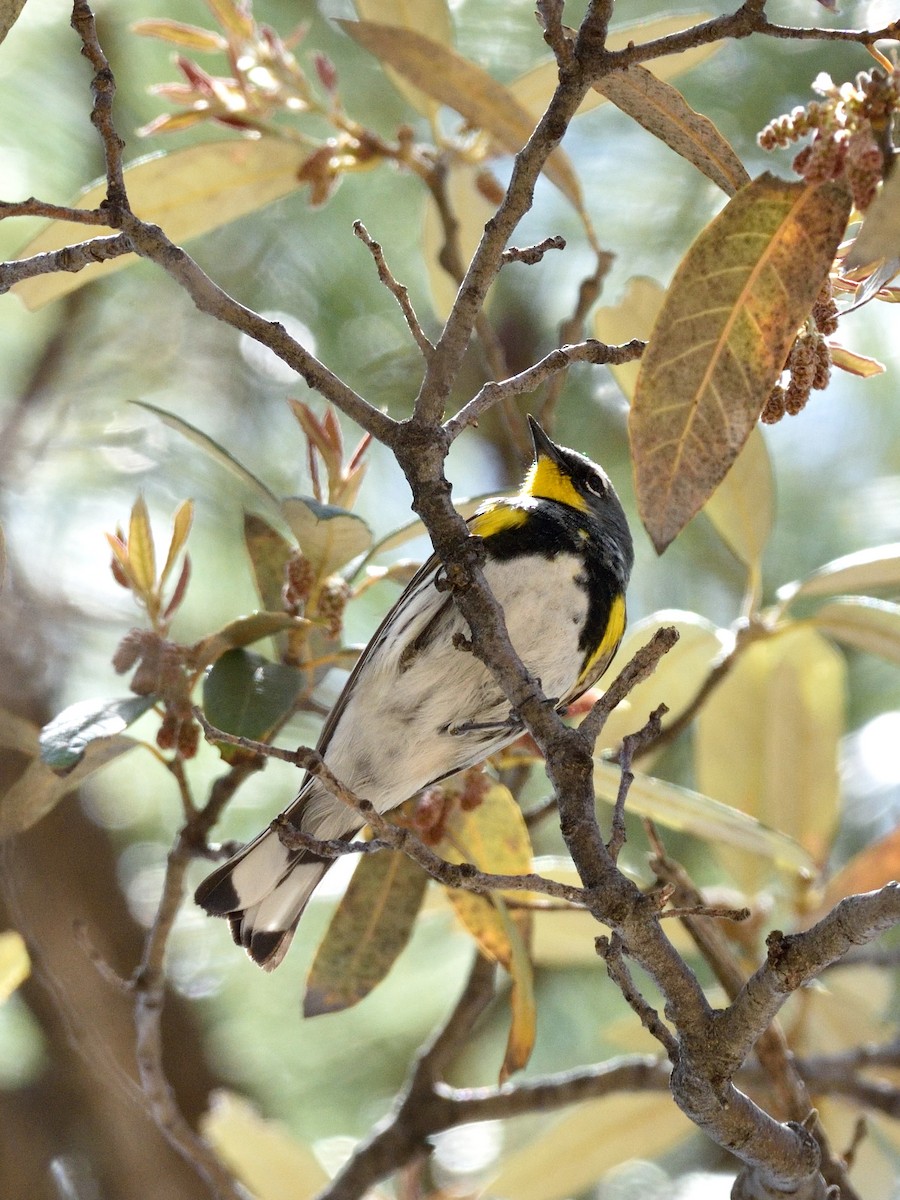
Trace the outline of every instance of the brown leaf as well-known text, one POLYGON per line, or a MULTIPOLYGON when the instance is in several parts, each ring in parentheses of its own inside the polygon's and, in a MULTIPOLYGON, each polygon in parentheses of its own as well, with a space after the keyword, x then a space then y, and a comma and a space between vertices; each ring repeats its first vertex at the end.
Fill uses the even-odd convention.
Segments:
POLYGON ((843 185, 790 183, 766 173, 737 193, 713 222, 696 239, 675 274, 644 356, 629 420, 640 515, 658 551, 662 552, 712 494, 746 441, 783 366, 800 324, 807 316, 829 270, 849 214, 850 197, 843 185))
POLYGON ((640 65, 633 65, 622 71, 612 72, 593 86, 646 129, 695 166, 730 196, 748 183, 750 178, 736 153, 711 120, 692 109, 678 90, 640 65))
MULTIPOLYGON (((414 30, 367 21, 337 20, 345 32, 387 66, 392 67, 419 89, 463 116, 473 127, 485 130, 508 152, 515 154, 524 146, 533 131, 535 122, 532 116, 513 96, 510 91, 481 68, 440 43, 414 30)), ((580 214, 583 210, 580 186, 568 157, 559 149, 547 159, 545 173, 567 197, 580 214)))

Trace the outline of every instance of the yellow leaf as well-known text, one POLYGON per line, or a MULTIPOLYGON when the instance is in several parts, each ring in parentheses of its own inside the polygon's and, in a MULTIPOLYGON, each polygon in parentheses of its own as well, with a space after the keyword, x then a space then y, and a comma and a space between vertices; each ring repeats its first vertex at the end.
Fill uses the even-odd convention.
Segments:
POLYGON ((780 374, 800 323, 806 318, 831 265, 849 214, 850 197, 843 185, 788 183, 766 174, 740 190, 695 241, 676 272, 643 357, 629 422, 640 514, 658 551, 662 551, 711 495, 748 438, 769 393, 780 374))
POLYGON ((695 613, 678 610, 661 610, 632 625, 626 634, 617 654, 617 661, 624 665, 661 627, 674 626, 679 634, 679 640, 661 660, 653 674, 635 687, 610 715, 596 743, 598 751, 617 749, 625 736, 642 728, 652 711, 662 702, 670 709, 662 721, 663 729, 680 717, 696 696, 715 662, 732 645, 731 635, 695 613))
POLYGON ((488 1190, 490 1196, 513 1197, 517 1200, 560 1200, 591 1192, 595 1183, 616 1166, 633 1158, 649 1159, 693 1135, 695 1128, 666 1094, 618 1094, 577 1105, 560 1117, 549 1121, 521 1147, 506 1156, 488 1190))
POLYGON ((750 436, 726 475, 706 503, 703 510, 725 542, 739 559, 756 572, 773 526, 775 511, 774 482, 771 463, 764 437, 758 427, 752 430, 750 436))
MULTIPOLYGON (((521 810, 506 787, 500 784, 492 784, 476 809, 465 811, 457 804, 448 821, 444 838, 436 848, 438 853, 450 862, 472 862, 481 870, 505 874, 525 874, 531 870, 532 853, 530 839, 521 810)), ((491 900, 474 892, 452 889, 447 893, 456 914, 486 954, 510 968, 512 953, 504 922, 491 900)), ((520 928, 527 930, 527 913, 519 911, 516 918, 520 928)), ((511 894, 511 899, 521 899, 522 893, 511 894)))
MULTIPOLYGON (((626 48, 630 42, 646 42, 678 32, 709 19, 709 12, 686 13, 629 24, 612 30, 607 40, 607 49, 614 51, 626 48)), ((528 110, 536 122, 545 110, 558 84, 559 68, 553 57, 541 63, 508 85, 509 89, 520 104, 528 110)), ((721 43, 711 43, 674 55, 668 55, 654 61, 651 70, 660 79, 670 79, 683 73, 711 56, 721 47, 721 43)), ((578 116, 607 102, 607 97, 591 89, 578 111, 578 116)))
MULTIPOLYGON (((453 25, 446 0, 354 0, 354 6, 360 19, 413 30, 425 35, 447 47, 453 47, 453 25)), ((414 109, 433 121, 441 105, 424 91, 409 84, 400 73, 388 67, 386 72, 391 81, 414 109)))
POLYGON ((17 931, 5 931, 0 934, 0 1004, 4 1003, 12 994, 29 976, 31 967, 29 955, 24 940, 17 931))
POLYGON ((128 562, 131 574, 136 582, 139 591, 146 597, 153 591, 156 581, 155 551, 148 510, 143 496, 139 496, 132 508, 129 525, 127 544, 128 562))
POLYGON ((186 543, 193 520, 194 506, 192 500, 186 500, 181 503, 176 511, 173 521, 173 531, 164 567, 160 577, 160 586, 164 584, 174 566, 178 556, 186 543))
POLYGON ((846 555, 827 563, 802 580, 792 582, 780 588, 777 593, 779 602, 786 606, 801 598, 849 593, 870 592, 885 589, 900 589, 900 542, 872 548, 846 555))
MULTIPOLYGON (((399 71, 406 79, 441 103, 455 110, 473 127, 485 130, 505 151, 515 154, 524 146, 533 131, 535 123, 531 115, 512 95, 509 90, 476 64, 429 37, 410 29, 367 21, 354 22, 338 19, 338 24, 357 42, 383 62, 399 71)), ((544 168, 546 174, 567 197, 579 213, 583 214, 580 186, 568 157, 557 149, 549 157, 544 168)))
MULTIPOLYGON (((594 322, 595 337, 608 344, 618 344, 627 342, 635 338, 645 340, 649 338, 663 301, 665 292, 658 282, 648 277, 636 276, 628 280, 623 298, 617 305, 600 307, 596 310, 594 322)), ((609 367, 625 397, 632 401, 640 367, 640 360, 609 367)))
MULTIPOLYGON (((844 731, 846 669, 843 657, 817 631, 799 625, 749 644, 703 705, 696 724, 695 767, 698 785, 705 794, 742 811, 799 842, 820 867, 827 859, 837 823, 840 795, 838 761, 840 739, 844 731)), ((755 891, 764 881, 765 873, 760 859, 728 859, 728 865, 746 891, 755 891)))
POLYGON ((751 179, 736 153, 711 120, 691 108, 677 89, 638 64, 632 64, 624 70, 611 72, 593 86, 647 130, 692 164, 731 197, 751 179))
POLYGON ((385 977, 409 939, 425 893, 428 877, 420 866, 400 851, 383 851, 363 856, 318 948, 307 980, 303 1006, 304 1016, 342 1011, 364 999, 385 977))
MULTIPOLYGON (((253 140, 232 140, 203 144, 141 158, 125 167, 125 180, 131 205, 138 217, 162 225, 168 237, 179 244, 259 209, 299 187, 297 172, 308 152, 302 145, 270 137, 253 140)), ((135 259, 127 255, 76 273, 62 272, 40 276, 18 283, 12 290, 33 310, 102 276, 131 264, 135 259)), ((89 236, 103 236, 115 232, 106 228, 53 221, 18 254, 23 258, 55 250, 89 236)), ((106 180, 89 185, 72 203, 75 207, 95 209, 106 196, 106 180)))
POLYGON ((211 1107, 200 1121, 200 1133, 214 1148, 223 1161, 249 1189, 257 1200, 310 1200, 328 1185, 329 1178, 309 1147, 296 1139, 278 1122, 264 1119, 245 1099, 232 1092, 220 1090, 213 1095, 211 1107))
POLYGON ((867 597, 847 597, 832 601, 817 609, 810 622, 822 632, 848 646, 883 658, 895 664, 900 664, 900 605, 867 597))
POLYGON ((885 365, 878 360, 846 348, 830 340, 828 345, 833 365, 838 368, 860 378, 869 378, 885 372, 885 365))

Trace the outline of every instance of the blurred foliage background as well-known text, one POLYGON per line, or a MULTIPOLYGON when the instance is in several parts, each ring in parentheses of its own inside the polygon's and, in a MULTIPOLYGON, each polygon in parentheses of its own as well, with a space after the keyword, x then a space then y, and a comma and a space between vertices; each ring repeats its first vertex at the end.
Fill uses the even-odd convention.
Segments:
MULTIPOLYGON (((180 415, 228 449, 280 495, 309 493, 303 442, 286 398, 322 402, 275 360, 193 309, 188 297, 149 264, 139 263, 31 315, 11 295, 0 299, 2 513, 18 603, 31 613, 31 635, 17 639, 7 624, 5 704, 40 720, 75 700, 126 693, 108 661, 118 639, 138 617, 110 574, 104 533, 123 521, 141 491, 162 534, 179 500, 194 497, 193 580, 174 633, 188 643, 256 605, 241 536, 242 487, 192 444, 130 401, 145 401, 180 415)), ((264 976, 234 951, 225 928, 186 905, 171 945, 171 985, 191 1006, 191 1023, 173 1030, 173 1061, 182 1053, 178 1038, 201 1039, 210 1079, 242 1092, 331 1155, 385 1113, 415 1049, 458 992, 472 948, 438 899, 389 980, 354 1010, 301 1023, 298 1004, 305 972, 334 903, 340 867, 312 904, 288 961, 275 976, 264 976)), ((425 196, 416 178, 384 167, 348 177, 325 207, 312 209, 303 190, 189 245, 202 267, 242 304, 279 318, 365 398, 400 416, 408 412, 419 381, 419 355, 350 224, 362 218, 433 336, 438 330, 419 242, 425 196)), ((766 594, 838 555, 900 539, 900 411, 895 401, 900 355, 895 312, 873 303, 841 324, 840 340, 886 363, 886 374, 863 382, 839 372, 801 415, 765 431, 776 474, 778 517, 764 564, 766 594)), ((690 241, 724 202, 712 183, 607 104, 573 123, 567 140, 601 244, 615 255, 600 303, 616 304, 629 277, 646 274, 664 285, 690 241)), ((99 145, 88 118, 88 75, 63 0, 31 0, 0 50, 0 174, 4 199, 34 195, 64 203, 103 170, 99 145)), ((130 757, 56 812, 50 833, 37 829, 4 852, 10 880, 40 838, 64 839, 75 876, 97 884, 101 912, 120 910, 136 932, 114 931, 109 957, 127 975, 138 931, 152 918, 166 854, 179 818, 178 796, 149 756, 130 757)), ((571 371, 554 434, 605 464, 632 518, 638 556, 628 603, 632 621, 663 608, 689 609, 725 626, 739 615, 745 572, 701 515, 659 560, 634 517, 623 398, 603 367, 571 371)), ((870 66, 860 47, 754 39, 728 45, 678 82, 690 104, 716 122, 754 175, 765 168, 788 174, 790 151, 774 159, 756 148, 755 134, 770 118, 808 100, 810 82, 823 69, 839 82, 870 66)), ((556 189, 543 182, 516 244, 562 232, 570 245, 536 267, 504 270, 489 311, 514 371, 551 349, 592 264, 576 216, 556 189)), ((881 659, 851 654, 842 856, 895 825, 900 807, 900 673, 881 659)), ((530 1072, 574 1066, 625 1048, 650 1047, 589 954, 538 969, 539 1036, 530 1072)), ((118 80, 117 119, 128 143, 125 158, 227 134, 206 129, 142 141, 130 133, 161 110, 147 87, 172 77, 171 48, 128 32, 132 20, 156 16, 209 24, 201 0, 100 0, 99 33, 118 80)), ((26 1107, 76 1068, 60 1065, 68 1044, 99 1065, 84 1015, 105 1002, 99 976, 79 1000, 61 977, 49 980, 71 1017, 63 1038, 49 1031, 38 978, 0 1009, 0 1085, 7 1100, 26 1107)), ((301 20, 310 24, 300 55, 319 48, 334 60, 347 110, 387 137, 416 116, 368 57, 328 20, 354 14, 349 0, 257 0, 256 16, 285 34, 301 20)), ((461 0, 452 6, 459 50, 507 82, 546 55, 528 1, 461 0)), ((457 495, 511 486, 521 464, 493 413, 455 444, 448 467, 457 495)), ((410 518, 408 489, 386 451, 375 446, 358 509, 379 537, 410 518)), ((274 762, 240 792, 223 822, 222 837, 245 838, 282 806, 296 784, 290 769, 274 762)), ((847 3, 839 18, 804 0, 776 0, 769 17, 794 23, 876 25, 891 5, 847 3)), ((507 1028, 501 1007, 458 1068, 461 1082, 492 1082, 507 1028)), ((348 611, 348 640, 364 642, 397 591, 387 583, 373 588, 348 611)), ((34 231, 31 221, 0 224, 0 254, 12 258, 34 231)), ((18 911, 8 892, 6 924, 29 928, 43 893, 24 890, 18 911)), ((718 1161, 698 1135, 669 1159, 670 1169, 718 1161)), ((690 785, 688 754, 677 744, 655 769, 690 785)), ((45 893, 68 920, 85 915, 75 886, 45 893)), ((480 355, 473 350, 455 403, 464 403, 484 378, 480 355)), ((671 846, 705 880, 703 846, 675 837, 671 846)), ((617 5, 616 22, 636 21, 657 11, 649 0, 617 5)), ((296 722, 283 743, 314 741, 314 727, 296 722)), ((487 1133, 472 1170, 489 1165, 498 1148, 487 1133)), ((536 1122, 506 1130, 509 1145, 532 1138, 536 1122)), ((636 1176, 643 1196, 665 1183, 653 1172, 636 1176)), ((205 749, 197 770, 212 780, 218 757, 205 749)), ((544 828, 537 849, 559 851, 559 836, 544 828)), ((147 1176, 134 1195, 165 1195, 147 1176)), ((576 26, 584 6, 572 2, 565 19, 576 26)), ((202 1078, 193 1105, 202 1109, 202 1078)))

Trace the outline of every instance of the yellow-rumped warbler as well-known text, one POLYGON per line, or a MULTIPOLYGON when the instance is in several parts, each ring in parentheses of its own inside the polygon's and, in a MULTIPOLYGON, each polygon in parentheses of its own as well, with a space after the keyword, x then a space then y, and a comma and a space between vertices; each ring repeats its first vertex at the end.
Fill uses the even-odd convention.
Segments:
MULTIPOLYGON (((598 680, 612 658, 625 630, 625 592, 633 561, 632 541, 622 506, 605 472, 582 454, 554 444, 535 421, 529 417, 536 456, 516 496, 488 500, 468 522, 472 533, 484 540, 484 576, 503 610, 512 645, 560 711, 598 680)), ((369 800, 380 813, 391 810, 426 786, 476 764, 514 740, 524 730, 495 680, 479 659, 459 648, 457 636, 469 631, 448 590, 437 587, 442 568, 433 556, 411 580, 358 660, 325 723, 317 747, 331 771, 356 795, 369 800)), ((194 898, 208 913, 229 918, 234 938, 259 965, 270 971, 282 961, 307 901, 332 861, 309 851, 286 849, 273 829, 267 829, 204 880, 194 898)), ((361 819, 313 777, 307 777, 285 815, 294 827, 318 840, 352 837, 361 819)))

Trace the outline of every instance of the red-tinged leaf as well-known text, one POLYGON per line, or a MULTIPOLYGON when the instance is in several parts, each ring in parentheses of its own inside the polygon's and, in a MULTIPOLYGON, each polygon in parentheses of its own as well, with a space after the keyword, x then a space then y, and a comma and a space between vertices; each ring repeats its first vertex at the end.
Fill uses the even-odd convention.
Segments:
POLYGON ((730 196, 750 181, 749 175, 732 147, 709 118, 693 110, 678 90, 643 67, 635 64, 622 71, 615 71, 601 78, 594 87, 651 133, 696 167, 730 196))
POLYGON ((206 52, 226 51, 229 43, 220 33, 169 19, 146 19, 135 22, 131 27, 132 32, 141 36, 152 37, 197 51, 206 52))
POLYGON ((845 896, 872 891, 900 878, 900 828, 896 828, 878 841, 859 852, 829 881, 820 911, 823 915, 834 907, 845 896))
POLYGON ((178 581, 164 612, 164 619, 169 620, 180 606, 184 599, 191 574, 191 564, 189 555, 185 555, 178 581))
POLYGON ((670 286, 643 358, 629 419, 640 516, 660 553, 711 496, 745 443, 784 364, 798 328, 809 313, 830 268, 850 211, 850 195, 842 185, 790 183, 765 174, 739 191, 689 249, 670 286))
POLYGON ((382 981, 408 942, 425 893, 428 878, 422 868, 400 851, 391 851, 363 856, 318 949, 307 980, 303 1009, 305 1016, 341 1011, 359 1002, 382 981))

